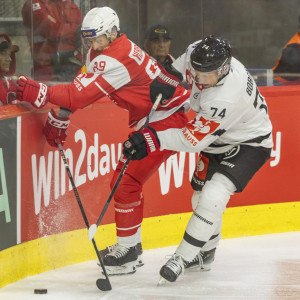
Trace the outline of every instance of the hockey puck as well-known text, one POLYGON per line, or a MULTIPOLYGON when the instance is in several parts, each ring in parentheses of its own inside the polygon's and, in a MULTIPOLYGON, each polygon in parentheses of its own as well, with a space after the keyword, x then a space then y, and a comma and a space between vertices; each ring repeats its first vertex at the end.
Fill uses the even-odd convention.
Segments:
POLYGON ((34 289, 34 294, 47 294, 47 289, 34 289))

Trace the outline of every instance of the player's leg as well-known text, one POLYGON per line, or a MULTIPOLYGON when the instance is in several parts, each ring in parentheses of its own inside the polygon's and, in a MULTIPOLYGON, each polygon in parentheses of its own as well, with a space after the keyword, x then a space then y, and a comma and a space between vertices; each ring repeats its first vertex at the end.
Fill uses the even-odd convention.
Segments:
POLYGON ((183 239, 172 258, 163 266, 160 273, 163 278, 170 281, 175 281, 183 271, 187 263, 192 261, 200 250, 204 251, 214 247, 213 243, 218 242, 222 216, 231 195, 235 192, 241 192, 256 173, 270 157, 271 149, 259 147, 255 148, 250 146, 238 145, 226 153, 219 155, 206 155, 216 162, 210 166, 216 171, 210 180, 206 181, 202 190, 197 196, 199 199, 193 214, 187 226, 183 239), (216 234, 216 239, 209 240, 216 234))
MULTIPOLYGON (((103 261, 109 275, 118 275, 134 273, 137 266, 143 266, 142 255, 141 232, 141 225, 143 218, 143 209, 144 199, 142 191, 143 185, 147 180, 169 156, 175 153, 170 151, 160 151, 147 156, 142 162, 138 161, 131 161, 114 195, 115 217, 117 233, 117 244, 102 251, 103 261)), ((112 187, 125 161, 121 158, 111 183, 112 187)))
MULTIPOLYGON (((143 185, 167 158, 176 152, 163 150, 152 153, 141 161, 131 161, 118 187, 114 196, 115 214, 115 218, 117 230, 117 244, 110 248, 111 252, 107 248, 104 260, 105 265, 114 265, 113 272, 117 272, 117 274, 123 274, 135 272, 135 267, 143 265, 141 254, 142 254, 141 233, 141 225, 143 217, 143 208, 144 198, 142 192, 143 185), (128 261, 125 269, 123 262, 128 261)), ((163 121, 153 122, 150 125, 157 130, 164 130, 168 128, 181 128, 187 123, 187 119, 182 110, 173 114, 163 121)), ((113 178, 111 184, 113 186, 125 162, 124 158, 121 157, 113 178)))
MULTIPOLYGON (((216 248, 217 248, 220 240, 222 236, 221 232, 222 226, 222 218, 218 223, 215 230, 213 234, 192 261, 188 262, 185 266, 185 269, 191 270, 195 270, 196 269, 202 271, 207 271, 211 269, 211 265, 214 260, 216 248)), ((192 206, 193 210, 195 210, 198 204, 200 199, 201 191, 197 190, 199 191, 195 191, 192 197, 192 206)))
POLYGON ((225 210, 230 197, 236 189, 234 184, 225 176, 219 173, 215 173, 210 181, 207 181, 204 186, 200 195, 199 202, 194 212, 189 221, 183 239, 172 257, 161 269, 160 273, 162 277, 171 282, 175 281, 179 275, 183 272, 186 265, 194 259, 201 249, 209 240, 212 236, 222 218, 222 215, 225 210))

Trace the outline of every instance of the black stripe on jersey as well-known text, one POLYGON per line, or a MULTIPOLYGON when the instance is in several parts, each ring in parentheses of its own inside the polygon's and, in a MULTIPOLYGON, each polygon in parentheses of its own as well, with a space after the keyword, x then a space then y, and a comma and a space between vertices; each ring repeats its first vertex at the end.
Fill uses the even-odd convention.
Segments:
POLYGON ((219 234, 218 234, 211 236, 212 237, 208 240, 212 240, 219 236, 219 234))
POLYGON ((217 130, 213 133, 211 134, 214 136, 220 136, 226 132, 226 130, 224 129, 219 129, 217 130))
POLYGON ((260 143, 264 140, 270 137, 271 133, 270 131, 270 133, 264 136, 260 136, 253 139, 242 142, 243 143, 260 143))
MULTIPOLYGON (((264 140, 270 137, 271 133, 271 132, 269 133, 268 134, 264 136, 260 136, 252 139, 241 142, 240 144, 259 143, 258 144, 262 142, 264 140)), ((208 146, 214 148, 219 148, 231 145, 232 144, 213 144, 213 143, 208 146)))
POLYGON ((196 239, 190 235, 186 232, 185 233, 183 239, 188 243, 196 247, 198 247, 202 248, 206 243, 206 241, 201 241, 196 239))

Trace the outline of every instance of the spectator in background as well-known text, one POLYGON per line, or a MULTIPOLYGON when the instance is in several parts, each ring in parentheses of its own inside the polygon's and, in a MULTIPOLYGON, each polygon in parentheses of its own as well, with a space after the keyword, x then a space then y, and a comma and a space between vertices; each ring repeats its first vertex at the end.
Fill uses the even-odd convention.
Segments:
POLYGON ((157 24, 159 25, 153 25, 147 32, 145 40, 143 44, 143 48, 150 56, 152 60, 161 64, 164 69, 169 73, 174 74, 176 73, 178 78, 180 78, 181 82, 180 85, 187 89, 190 88, 186 82, 185 75, 179 73, 172 67, 172 63, 175 61, 174 57, 170 54, 171 38, 169 30, 166 26, 157 24))
POLYGON ((19 50, 19 46, 13 45, 9 37, 6 33, 0 33, 0 91, 0 106, 3 105, 9 104, 16 99, 16 85, 14 81, 8 77, 14 75, 16 68, 16 62, 15 53, 19 50))
POLYGON ((169 30, 165 26, 161 25, 154 25, 147 31, 146 38, 143 44, 144 49, 151 57, 155 61, 157 61, 165 68, 171 65, 175 59, 173 57, 170 53, 171 39, 169 30))
POLYGON ((22 9, 23 22, 26 28, 26 32, 33 55, 33 69, 32 76, 36 79, 43 81, 58 80, 66 81, 71 80, 72 82, 74 76, 81 67, 71 62, 68 58, 74 59, 74 55, 78 54, 76 50, 77 44, 76 45, 77 37, 76 32, 82 20, 81 10, 71 0, 27 0, 22 9), (60 73, 56 72, 57 68, 55 68, 58 63, 60 66, 60 73))
POLYGON ((299 24, 298 31, 287 43, 282 51, 282 53, 278 59, 276 64, 273 68, 274 78, 282 83, 287 84, 300 84, 300 14, 299 16, 299 24), (297 74, 297 76, 293 76, 292 74, 297 74), (278 76, 275 75, 278 74, 278 76))

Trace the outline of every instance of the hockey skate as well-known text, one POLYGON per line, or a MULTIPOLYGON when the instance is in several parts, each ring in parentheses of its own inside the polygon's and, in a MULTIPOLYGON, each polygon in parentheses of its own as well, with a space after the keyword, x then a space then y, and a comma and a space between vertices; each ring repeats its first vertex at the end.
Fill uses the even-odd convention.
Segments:
POLYGON ((138 252, 137 246, 129 247, 124 246, 117 244, 114 245, 109 247, 101 251, 100 250, 100 254, 103 258, 103 262, 105 266, 108 275, 122 275, 131 274, 136 272, 136 265, 143 266, 143 261, 138 259, 139 255, 137 252, 142 253, 142 249, 140 245, 138 252), (104 253, 107 252, 107 254, 104 253))
POLYGON ((193 260, 189 262, 184 260, 181 256, 175 253, 167 262, 161 269, 160 272, 161 277, 157 285, 162 285, 166 283, 166 281, 175 282, 177 279, 186 269, 191 270, 209 271, 211 269, 211 265, 214 260, 216 248, 206 251, 200 251, 197 255, 193 260))
MULTIPOLYGON (((136 245, 136 246, 138 257, 137 261, 136 262, 136 267, 140 267, 144 265, 143 259, 142 257, 143 251, 141 242, 136 245)), ((104 256, 113 251, 118 244, 116 242, 116 244, 109 246, 108 247, 104 249, 99 251, 99 253, 102 259, 104 258, 104 256)), ((100 266, 99 262, 98 265, 100 266)))
POLYGON ((161 277, 158 283, 158 285, 162 285, 166 283, 166 281, 173 282, 175 282, 180 275, 184 272, 185 266, 185 262, 181 256, 175 253, 166 263, 166 264, 161 267, 160 273, 161 277))
POLYGON ((213 262, 214 261, 216 248, 206 251, 200 251, 196 256, 191 262, 185 262, 185 269, 199 271, 197 270, 204 271, 208 271, 211 269, 211 265, 213 262))

